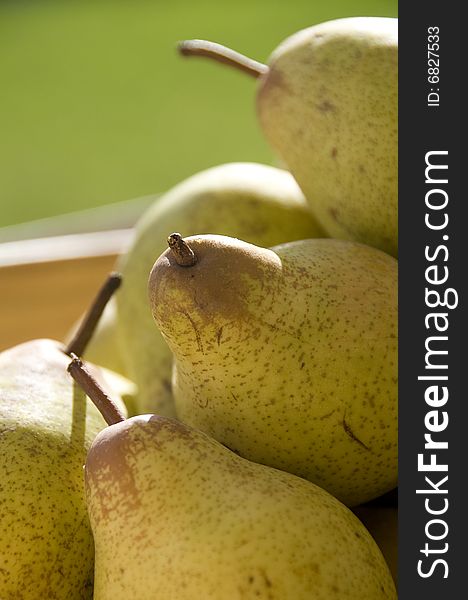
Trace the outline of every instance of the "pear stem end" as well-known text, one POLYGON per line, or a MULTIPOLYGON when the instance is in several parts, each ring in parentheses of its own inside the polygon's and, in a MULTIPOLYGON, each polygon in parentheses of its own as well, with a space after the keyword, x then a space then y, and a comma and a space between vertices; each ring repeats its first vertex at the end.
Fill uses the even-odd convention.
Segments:
POLYGON ((185 267, 190 267, 197 263, 197 257, 186 241, 182 237, 179 233, 173 233, 168 236, 167 241, 172 254, 178 265, 185 267))

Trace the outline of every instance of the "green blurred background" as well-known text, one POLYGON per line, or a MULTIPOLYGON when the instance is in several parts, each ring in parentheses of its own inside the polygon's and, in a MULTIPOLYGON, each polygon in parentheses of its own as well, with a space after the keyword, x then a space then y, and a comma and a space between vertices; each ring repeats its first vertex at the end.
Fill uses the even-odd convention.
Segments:
POLYGON ((255 82, 248 76, 206 61, 184 60, 175 54, 177 40, 196 37, 219 41, 264 62, 278 43, 294 31, 324 20, 353 15, 397 16, 397 0, 232 0, 228 2, 176 0, 106 0, 0 0, 0 226, 87 208, 162 191, 196 171, 227 161, 270 161, 274 160, 257 125, 254 108, 255 82))

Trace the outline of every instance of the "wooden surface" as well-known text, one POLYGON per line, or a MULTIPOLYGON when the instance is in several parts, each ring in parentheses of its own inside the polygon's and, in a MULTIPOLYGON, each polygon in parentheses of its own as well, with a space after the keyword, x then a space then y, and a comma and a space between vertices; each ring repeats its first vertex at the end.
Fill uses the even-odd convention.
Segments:
POLYGON ((62 340, 70 328, 85 310, 94 297, 106 276, 114 267, 116 255, 90 257, 59 261, 28 264, 0 268, 0 350, 30 339, 43 337, 62 340))
POLYGON ((0 351, 27 340, 42 337, 63 340, 69 330, 90 304, 109 272, 113 270, 117 256, 127 248, 131 238, 131 230, 56 237, 0 244, 0 351))

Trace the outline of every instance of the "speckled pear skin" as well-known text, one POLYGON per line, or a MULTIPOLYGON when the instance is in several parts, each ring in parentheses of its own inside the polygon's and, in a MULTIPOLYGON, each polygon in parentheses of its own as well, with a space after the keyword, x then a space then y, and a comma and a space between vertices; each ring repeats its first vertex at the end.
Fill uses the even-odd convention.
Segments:
POLYGON ((379 600, 396 598, 393 582, 380 552, 368 533, 353 514, 329 494, 305 480, 243 459, 204 434, 177 421, 153 415, 136 416, 104 430, 97 436, 88 455, 85 472, 88 508, 96 546, 95 600, 154 600, 260 600, 379 600))
POLYGON ((184 181, 154 203, 139 222, 134 243, 119 265, 124 283, 116 296, 118 308, 118 335, 122 353, 128 369, 128 377, 138 385, 137 411, 141 413, 152 412, 173 416, 174 410, 171 388, 172 354, 154 325, 147 299, 147 282, 150 271, 156 259, 165 249, 167 236, 175 231, 185 235, 216 233, 237 237, 266 246, 307 237, 324 237, 324 232, 313 216, 301 191, 290 173, 273 167, 251 163, 231 163, 208 169, 184 181))
POLYGON ((50 340, 34 340, 0 353, 0 596, 1 600, 78 599, 92 598, 94 549, 92 535, 86 510, 83 471, 87 451, 97 433, 106 426, 105 421, 66 371, 70 359, 60 351, 60 344, 50 340))
POLYGON ((269 72, 261 78, 257 101, 258 112, 262 128, 268 140, 285 162, 300 185, 316 215, 331 237, 354 240, 379 248, 393 255, 397 256, 398 222, 397 198, 398 184, 398 30, 397 19, 371 17, 332 20, 303 30, 286 39, 269 58, 269 72))
POLYGON ((267 249, 222 236, 197 236, 185 238, 199 260, 193 267, 180 267, 169 250, 156 261, 148 285, 154 319, 175 355, 173 390, 179 419, 204 431, 244 457, 309 479, 350 506, 361 504, 397 486, 397 261, 379 250, 353 242, 325 239, 299 241, 267 249))

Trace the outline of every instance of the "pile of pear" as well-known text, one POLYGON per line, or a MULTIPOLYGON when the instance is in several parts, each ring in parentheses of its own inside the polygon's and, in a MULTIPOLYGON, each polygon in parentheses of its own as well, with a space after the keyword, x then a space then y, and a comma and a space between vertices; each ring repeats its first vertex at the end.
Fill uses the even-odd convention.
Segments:
POLYGON ((109 304, 84 355, 102 368, 88 367, 120 405, 117 418, 111 420, 96 400, 93 385, 83 390, 67 371, 70 360, 59 341, 36 340, 0 353, 0 598, 188 599, 375 600, 396 599, 396 510, 361 506, 397 486, 397 207, 396 20, 364 18, 332 21, 298 32, 279 46, 266 66, 215 45, 199 41, 182 44, 182 53, 205 55, 242 68, 259 79, 258 108, 261 127, 288 170, 252 163, 223 164, 194 175, 155 200, 136 226, 133 244, 117 263, 124 283, 109 304))

